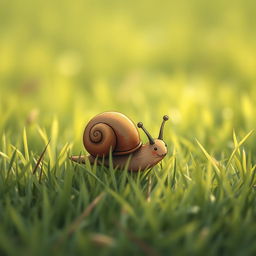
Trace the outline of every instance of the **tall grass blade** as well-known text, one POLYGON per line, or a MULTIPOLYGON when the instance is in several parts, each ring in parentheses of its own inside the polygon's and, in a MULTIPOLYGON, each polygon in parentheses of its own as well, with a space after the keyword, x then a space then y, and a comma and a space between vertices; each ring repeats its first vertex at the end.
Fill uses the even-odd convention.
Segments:
POLYGON ((44 156, 48 146, 50 144, 50 140, 49 140, 41 154, 32 172, 34 175, 36 173, 37 169, 41 162, 44 156))

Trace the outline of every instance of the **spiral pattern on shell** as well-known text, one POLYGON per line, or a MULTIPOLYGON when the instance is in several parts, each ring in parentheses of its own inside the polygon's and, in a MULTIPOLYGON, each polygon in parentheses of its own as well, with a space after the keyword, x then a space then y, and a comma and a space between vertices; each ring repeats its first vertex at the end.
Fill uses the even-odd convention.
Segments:
POLYGON ((102 141, 103 137, 104 127, 103 129, 99 129, 99 125, 97 125, 93 127, 90 132, 90 140, 95 143, 98 143, 102 141))
POLYGON ((129 118, 122 114, 118 112, 105 112, 96 116, 90 120, 86 127, 84 131, 83 140, 84 145, 87 151, 93 156, 103 157, 104 156, 108 156, 111 150, 114 155, 123 155, 131 153, 137 150, 141 145, 140 137, 137 129, 133 122, 129 118))
POLYGON ((97 124, 96 124, 90 129, 89 134, 90 135, 85 138, 84 139, 84 143, 86 146, 87 151, 92 155, 101 157, 109 155, 109 152, 112 147, 112 150, 115 149, 116 143, 116 137, 115 133, 112 128, 108 125, 104 123, 99 123, 97 124))

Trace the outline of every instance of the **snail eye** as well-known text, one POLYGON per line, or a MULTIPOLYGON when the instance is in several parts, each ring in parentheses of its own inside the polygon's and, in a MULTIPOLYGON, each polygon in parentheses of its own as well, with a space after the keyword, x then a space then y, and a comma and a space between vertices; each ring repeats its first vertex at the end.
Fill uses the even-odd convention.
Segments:
POLYGON ((155 147, 154 149, 156 152, 157 148, 157 147, 155 147))
POLYGON ((165 144, 165 147, 167 147, 167 144, 165 144))

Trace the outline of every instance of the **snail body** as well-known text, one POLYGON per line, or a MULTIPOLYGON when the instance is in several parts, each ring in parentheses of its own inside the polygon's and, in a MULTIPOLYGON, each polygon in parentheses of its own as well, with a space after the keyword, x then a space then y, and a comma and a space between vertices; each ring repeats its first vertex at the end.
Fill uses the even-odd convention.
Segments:
POLYGON ((165 122, 168 120, 168 116, 164 116, 160 130, 158 139, 153 139, 140 121, 137 126, 145 132, 149 140, 149 142, 143 145, 142 144, 138 130, 134 123, 127 117, 121 113, 117 112, 104 112, 91 119, 85 128, 83 136, 83 143, 86 150, 91 154, 88 156, 72 156, 71 160, 81 163, 85 163, 87 158, 92 165, 96 160, 98 164, 104 164, 105 166, 109 166, 109 161, 108 157, 111 152, 113 167, 123 169, 128 163, 128 170, 133 171, 145 170, 152 167, 161 161, 167 153, 167 146, 163 140, 163 130, 165 122))

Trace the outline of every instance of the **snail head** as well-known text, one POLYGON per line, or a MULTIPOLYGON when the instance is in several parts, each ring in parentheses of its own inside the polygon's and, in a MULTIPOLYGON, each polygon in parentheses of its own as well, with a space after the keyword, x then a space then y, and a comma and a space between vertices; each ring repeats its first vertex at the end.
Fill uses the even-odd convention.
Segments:
POLYGON ((169 118, 166 114, 165 116, 164 114, 163 119, 160 129, 159 135, 157 139, 153 139, 153 138, 145 128, 143 125, 143 124, 144 123, 140 122, 136 125, 143 130, 147 136, 149 141, 148 147, 149 147, 151 152, 154 157, 159 158, 163 158, 167 153, 167 146, 165 142, 163 140, 163 132, 165 123, 169 118))

